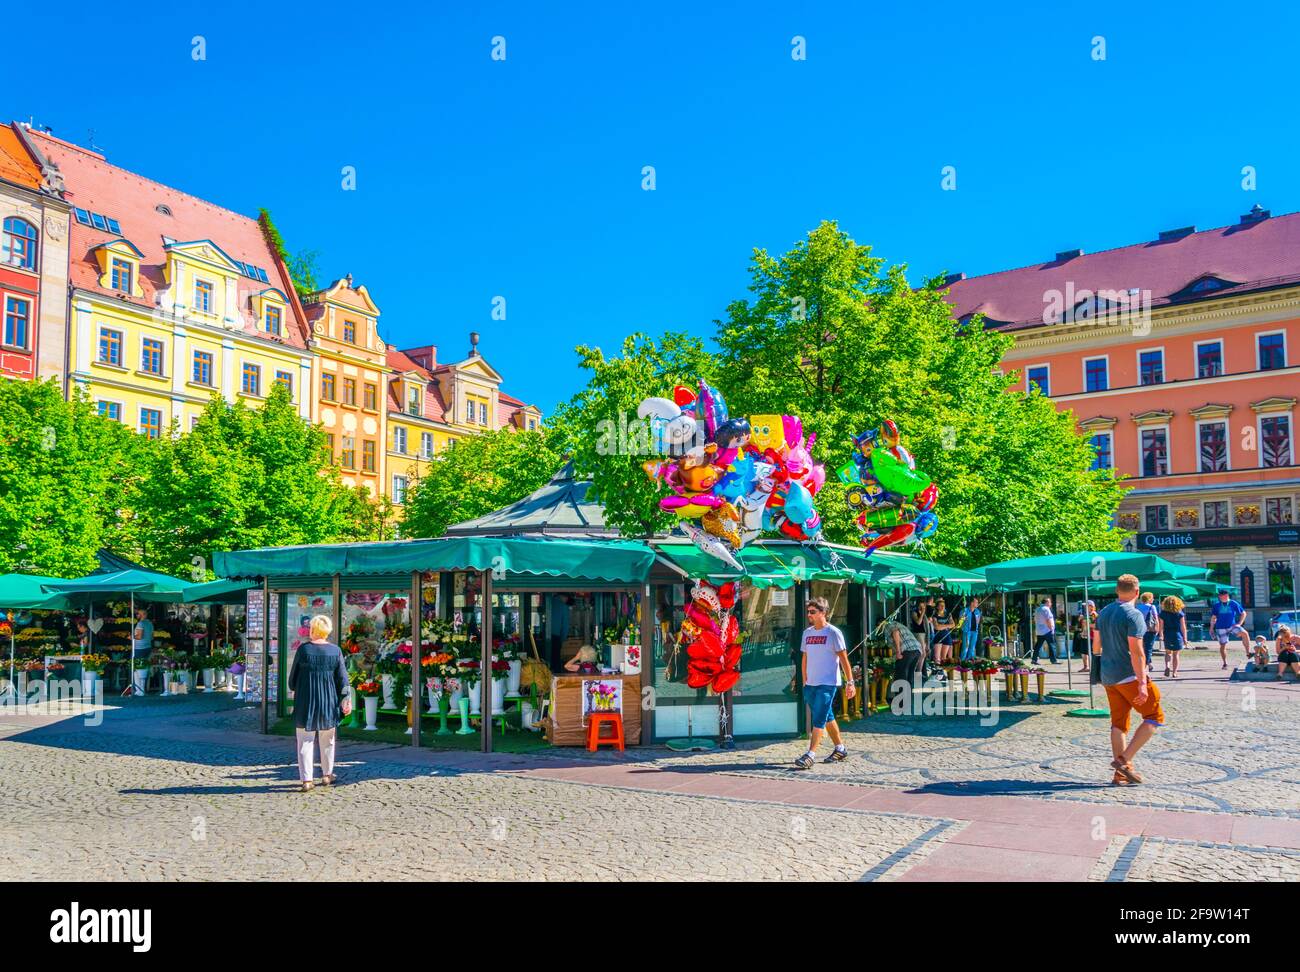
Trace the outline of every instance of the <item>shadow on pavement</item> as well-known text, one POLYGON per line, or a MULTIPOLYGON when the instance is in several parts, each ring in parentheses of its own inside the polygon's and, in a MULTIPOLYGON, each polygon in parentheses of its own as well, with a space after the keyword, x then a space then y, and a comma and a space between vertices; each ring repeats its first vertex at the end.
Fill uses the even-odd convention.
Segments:
POLYGON ((964 782, 938 782, 904 790, 909 795, 978 796, 1037 796, 1076 792, 1086 792, 1111 788, 1111 783, 1089 783, 1056 781, 987 780, 964 782))

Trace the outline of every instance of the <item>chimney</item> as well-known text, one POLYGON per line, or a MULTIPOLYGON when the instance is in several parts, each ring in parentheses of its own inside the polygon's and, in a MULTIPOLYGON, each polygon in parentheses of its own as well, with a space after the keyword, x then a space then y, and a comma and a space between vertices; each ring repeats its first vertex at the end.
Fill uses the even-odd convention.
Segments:
POLYGON ((1080 248, 1073 249, 1059 252, 1056 255, 1055 262, 1063 263, 1083 255, 1083 250, 1080 248))
POLYGON ((966 279, 966 276, 964 272, 948 273, 943 279, 943 286, 949 286, 954 283, 966 279))
POLYGON ((1197 228, 1193 225, 1171 230, 1160 231, 1158 238, 1160 242, 1164 242, 1176 240, 1195 233, 1197 228))
POLYGON ((472 331, 470 335, 471 348, 469 354, 470 357, 475 357, 479 356, 478 347, 480 336, 478 332, 472 331))
POLYGON ((1240 225, 1249 225, 1270 218, 1271 211, 1263 209, 1257 202, 1248 213, 1244 214, 1240 217, 1240 225))

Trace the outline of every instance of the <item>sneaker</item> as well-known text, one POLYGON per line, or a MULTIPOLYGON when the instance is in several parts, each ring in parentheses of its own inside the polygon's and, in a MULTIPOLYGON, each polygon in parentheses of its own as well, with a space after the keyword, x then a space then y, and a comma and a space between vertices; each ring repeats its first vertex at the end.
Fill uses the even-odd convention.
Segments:
POLYGON ((848 755, 847 750, 833 749, 831 753, 820 762, 828 764, 846 760, 848 755))
POLYGON ((794 768, 801 770, 806 770, 811 769, 814 765, 814 758, 805 752, 794 761, 794 768))

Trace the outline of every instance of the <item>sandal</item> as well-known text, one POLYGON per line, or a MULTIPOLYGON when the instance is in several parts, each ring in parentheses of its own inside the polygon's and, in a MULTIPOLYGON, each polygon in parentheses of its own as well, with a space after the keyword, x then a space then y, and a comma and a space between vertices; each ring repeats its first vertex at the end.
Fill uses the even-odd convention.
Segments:
POLYGON ((322 777, 320 783, 323 786, 329 786, 334 784, 337 779, 337 774, 331 773, 322 777))
POLYGON ((303 793, 311 791, 315 786, 314 782, 310 781, 305 781, 300 784, 300 792, 304 792, 303 793))
POLYGON ((1126 786, 1130 785, 1127 779, 1120 773, 1116 772, 1113 777, 1111 783, 1116 786, 1126 786))
POLYGON ((1116 771, 1117 775, 1123 775, 1129 783, 1140 784, 1143 782, 1141 776, 1139 776, 1129 763, 1122 763, 1117 759, 1111 761, 1111 765, 1116 771))

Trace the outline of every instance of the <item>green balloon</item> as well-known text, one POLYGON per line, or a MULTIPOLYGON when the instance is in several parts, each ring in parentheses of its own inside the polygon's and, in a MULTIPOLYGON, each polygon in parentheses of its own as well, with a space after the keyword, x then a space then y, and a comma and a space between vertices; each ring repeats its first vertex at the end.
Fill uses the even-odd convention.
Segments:
POLYGON ((891 453, 882 448, 875 448, 871 455, 872 470, 881 485, 886 491, 906 496, 912 496, 920 492, 930 485, 930 477, 922 472, 911 469, 891 453))

